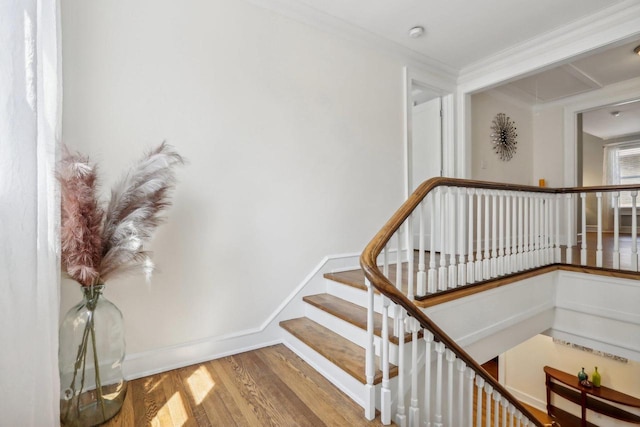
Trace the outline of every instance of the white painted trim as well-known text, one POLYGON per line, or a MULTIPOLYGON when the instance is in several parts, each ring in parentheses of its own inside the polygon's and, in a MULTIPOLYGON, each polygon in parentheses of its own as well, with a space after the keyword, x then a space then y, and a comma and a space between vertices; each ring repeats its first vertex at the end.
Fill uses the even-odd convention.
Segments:
POLYGON ((549 301, 539 305, 520 312, 518 314, 502 320, 501 322, 495 323, 485 328, 473 332, 473 333, 460 337, 453 337, 457 344, 463 347, 468 346, 490 336, 526 321, 536 316, 554 309, 554 301, 549 301))
POLYGON ((598 307, 593 305, 583 304, 565 300, 565 301, 556 301, 556 309, 560 308, 562 309, 579 313, 587 314, 605 319, 612 320, 640 325, 640 314, 626 312, 598 307))
POLYGON ((471 95, 460 88, 458 88, 455 95, 456 99, 455 105, 456 117, 455 115, 456 131, 456 137, 455 146, 457 155, 456 162, 456 177, 466 179, 472 178, 472 164, 471 159, 472 147, 471 134, 472 136, 471 125, 471 95))
POLYGON ((128 354, 124 362, 124 371, 126 379, 133 379, 190 365, 276 344, 283 342, 282 338, 283 334, 278 325, 279 320, 284 317, 291 318, 304 315, 304 303, 300 295, 311 286, 316 289, 325 287, 323 275, 331 271, 353 269, 358 268, 359 253, 327 256, 316 266, 260 326, 228 334, 212 337, 207 337, 189 342, 143 352, 128 354))
POLYGON ((519 44, 462 69, 458 81, 465 93, 470 93, 499 84, 511 79, 547 69, 594 50, 615 43, 621 43, 625 40, 640 34, 640 4, 634 0, 627 0, 565 26, 519 44))

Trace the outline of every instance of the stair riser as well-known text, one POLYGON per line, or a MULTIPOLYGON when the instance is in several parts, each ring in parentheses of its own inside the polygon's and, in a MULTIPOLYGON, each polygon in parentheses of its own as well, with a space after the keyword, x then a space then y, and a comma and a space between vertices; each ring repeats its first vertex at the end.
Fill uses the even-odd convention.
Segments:
MULTIPOLYGON (((326 292, 330 294, 338 297, 357 305, 367 308, 367 291, 362 290, 327 279, 327 288, 326 292)), ((382 297, 378 294, 374 294, 374 311, 378 313, 382 313, 382 297)), ((391 314, 389 315, 393 316, 392 310, 389 310, 391 314)))
MULTIPOLYGON (((343 320, 311 305, 307 304, 305 308, 305 316, 318 323, 356 344, 362 347, 366 347, 367 334, 366 331, 343 320)), ((389 349, 390 362, 396 364, 397 362, 398 346, 391 342, 389 349)), ((377 355, 380 356, 381 341, 380 337, 374 336, 374 347, 377 355)))
MULTIPOLYGON (((359 405, 364 407, 363 398, 365 394, 365 385, 334 364, 286 330, 284 344, 311 366, 324 376, 328 380, 346 394, 359 405)), ((379 391, 380 385, 377 385, 376 395, 379 395, 379 391)))

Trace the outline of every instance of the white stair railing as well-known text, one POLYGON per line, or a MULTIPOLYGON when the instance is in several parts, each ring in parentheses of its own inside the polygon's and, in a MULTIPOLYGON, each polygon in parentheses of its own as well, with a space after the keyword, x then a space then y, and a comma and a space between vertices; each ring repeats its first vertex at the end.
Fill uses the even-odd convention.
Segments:
POLYGON ((374 287, 382 292, 382 336, 378 346, 374 346, 373 327, 368 325, 367 356, 367 391, 365 414, 368 419, 373 419, 377 400, 383 425, 393 421, 402 426, 481 426, 483 411, 486 426, 510 426, 541 425, 527 410, 420 311, 413 302, 414 298, 428 298, 528 270, 561 263, 570 264, 577 260, 584 266, 593 258, 593 266, 620 269, 620 253, 629 252, 631 261, 623 269, 638 272, 636 199, 638 189, 631 186, 560 189, 529 187, 441 178, 436 178, 422 184, 364 250, 361 262, 367 278, 369 312, 368 321, 373 323, 374 287), (622 239, 619 201, 622 194, 631 200, 630 238, 622 239), (383 383, 378 387, 381 398, 375 398, 375 352, 380 356, 383 383), (608 250, 604 243, 605 222, 613 226, 611 257, 604 256, 608 250), (393 321, 393 333, 398 339, 398 348, 391 344, 388 329, 388 321, 393 321), (392 363, 398 365, 398 378, 392 387, 390 368, 392 363), (597 218, 587 218, 592 201, 597 218), (595 243, 589 243, 589 229, 595 229, 595 243), (411 341, 405 344, 405 333, 410 333, 411 341), (607 258, 612 258, 611 265, 604 265, 607 258), (420 332, 424 345, 418 344, 420 332))

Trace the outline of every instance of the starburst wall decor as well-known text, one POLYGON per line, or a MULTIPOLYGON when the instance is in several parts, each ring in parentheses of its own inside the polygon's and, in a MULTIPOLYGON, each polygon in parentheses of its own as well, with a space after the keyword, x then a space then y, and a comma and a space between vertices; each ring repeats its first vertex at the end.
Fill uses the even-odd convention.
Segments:
POLYGON ((491 137, 494 150, 503 161, 507 161, 511 160, 517 149, 517 136, 515 124, 510 118, 503 113, 498 113, 492 122, 491 131, 492 129, 491 137))

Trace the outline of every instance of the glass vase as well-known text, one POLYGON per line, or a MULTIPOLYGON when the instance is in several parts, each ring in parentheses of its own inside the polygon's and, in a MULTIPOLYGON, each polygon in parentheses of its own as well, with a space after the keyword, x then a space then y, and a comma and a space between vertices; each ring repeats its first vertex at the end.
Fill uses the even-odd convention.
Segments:
POLYGON ((82 287, 83 300, 67 312, 60 326, 59 342, 60 398, 61 421, 64 426, 94 426, 105 422, 120 411, 126 394, 127 384, 123 377, 122 364, 125 353, 124 325, 121 311, 102 295, 104 284, 82 287))

